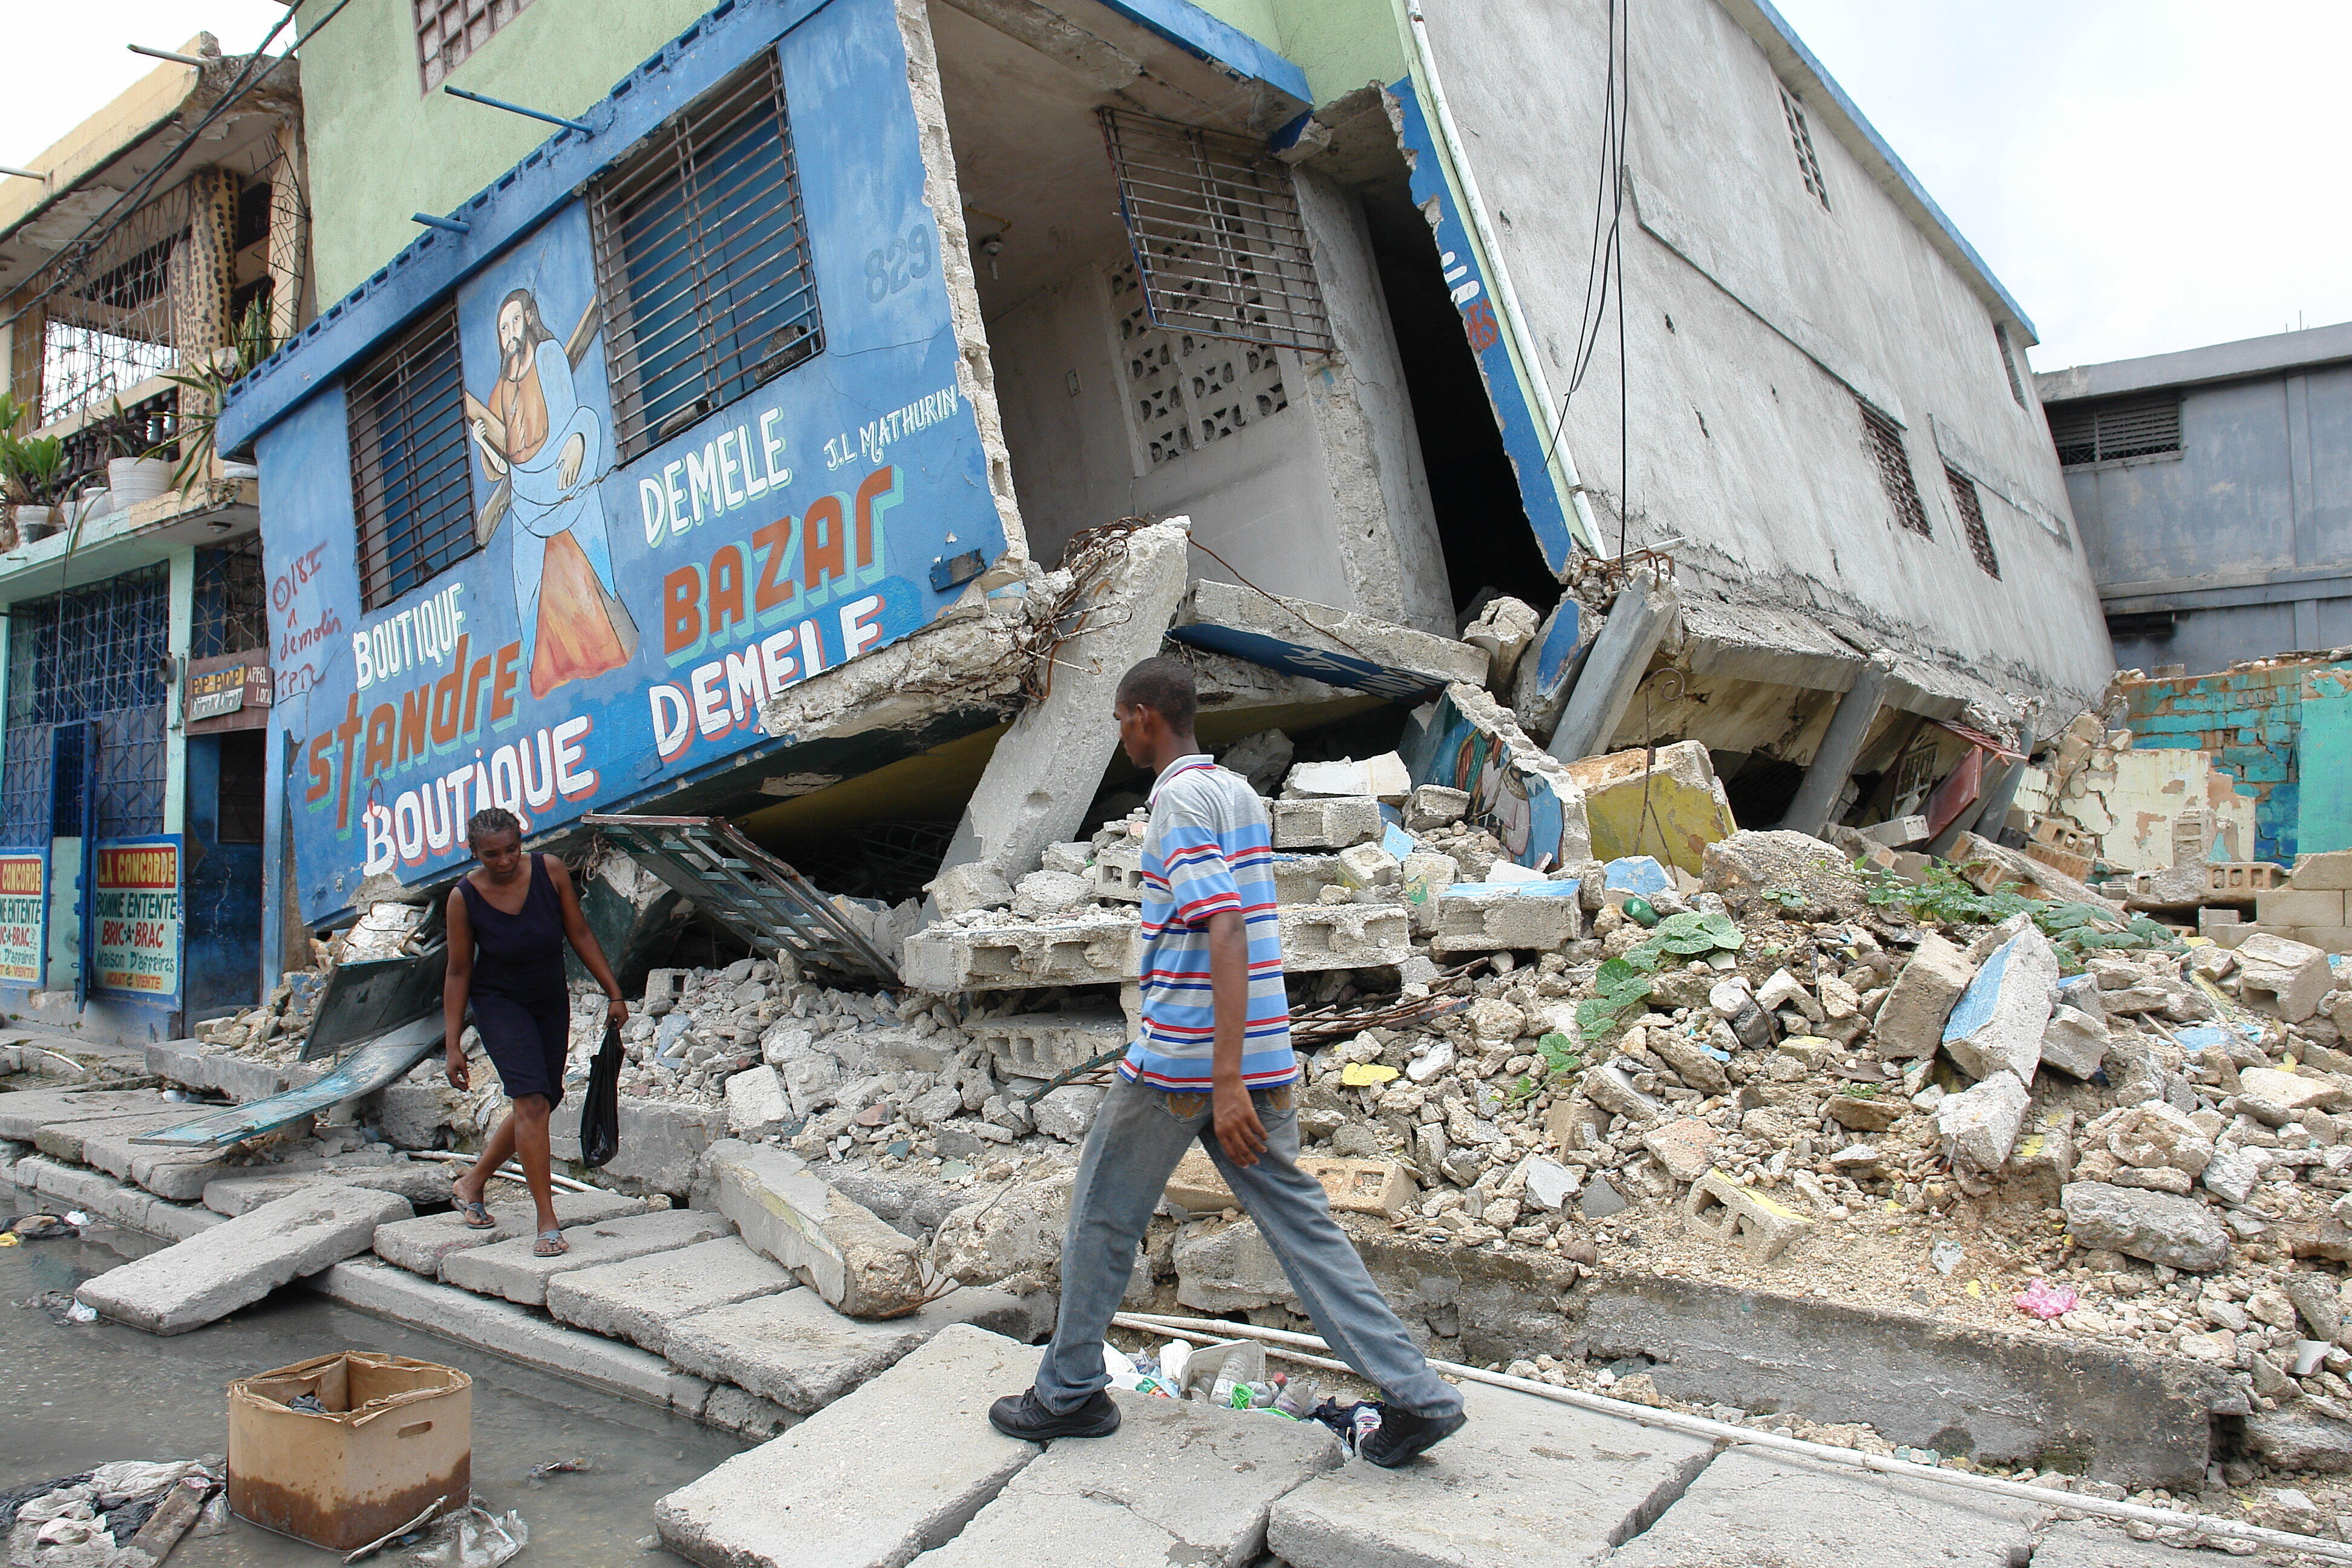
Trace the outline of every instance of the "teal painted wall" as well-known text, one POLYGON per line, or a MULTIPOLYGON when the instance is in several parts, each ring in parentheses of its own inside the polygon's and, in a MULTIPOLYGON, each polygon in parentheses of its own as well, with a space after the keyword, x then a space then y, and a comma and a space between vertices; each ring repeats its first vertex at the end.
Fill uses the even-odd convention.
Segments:
POLYGON ((2300 706, 2301 730, 2298 745, 2299 780, 2296 825, 2296 850, 2305 854, 2352 848, 2352 671, 2339 668, 2313 670, 2305 679, 2300 706))
POLYGON ((2242 666, 2210 675, 2136 682, 2127 687, 2127 717, 2136 749, 2191 749, 2213 752, 2217 765, 2241 781, 2240 792, 2256 799, 2254 858, 2290 863, 2298 855, 2352 848, 2352 662, 2311 662, 2242 666))
MULTIPOLYGON (((512 167, 555 130, 545 122, 422 89, 412 7, 405 0, 374 0, 348 5, 313 37, 310 28, 333 7, 333 0, 302 0, 298 10, 317 296, 322 305, 341 299, 417 236, 411 213, 446 214, 512 167)), ((456 86, 570 117, 579 114, 709 8, 710 0, 538 0, 459 65, 446 80, 456 86)))

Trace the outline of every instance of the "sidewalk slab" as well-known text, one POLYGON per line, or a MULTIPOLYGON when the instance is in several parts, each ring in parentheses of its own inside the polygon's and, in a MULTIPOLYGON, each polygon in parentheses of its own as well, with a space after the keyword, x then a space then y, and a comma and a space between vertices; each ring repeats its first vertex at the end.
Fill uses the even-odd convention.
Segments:
MULTIPOLYGON (((378 1226, 372 1249, 384 1260, 428 1278, 438 1278, 445 1259, 455 1253, 535 1234, 536 1210, 530 1199, 489 1204, 488 1212, 497 1226, 488 1229, 469 1228, 456 1209, 378 1226)), ((616 1194, 557 1191, 552 1199, 559 1223, 565 1228, 593 1225, 646 1212, 646 1201, 616 1194)))
POLYGON ((1474 1384, 1463 1387, 1468 1425, 1404 1469, 1389 1472, 1357 1459, 1305 1484, 1273 1504, 1268 1547, 1293 1568, 1463 1568, 1469 1564, 1532 1568, 1566 1568, 1597 1562, 1605 1550, 1636 1533, 1671 1502, 1707 1464, 1711 1443, 1503 1389, 1474 1384))
POLYGON ((442 1277, 448 1284, 526 1305, 545 1303, 550 1281, 555 1275, 648 1255, 670 1252, 727 1235, 730 1228, 723 1218, 704 1211, 671 1210, 638 1215, 568 1228, 563 1234, 570 1250, 557 1257, 536 1255, 536 1230, 481 1247, 454 1252, 443 1262, 442 1277))
POLYGON ((1120 1429, 1108 1438, 1053 1444, 1008 1484, 954 1540, 918 1559, 916 1568, 993 1568, 1012 1563, 1033 1568, 1156 1568, 1176 1563, 1239 1568, 1256 1562, 1265 1546, 1268 1510, 1280 1497, 1341 1463, 1346 1457, 1334 1436, 1318 1423, 1298 1423, 1261 1412, 1239 1412, 1145 1394, 1113 1393, 1123 1413, 1120 1429))
POLYGON ((708 1381, 674 1371, 665 1361, 639 1349, 555 1323, 530 1309, 430 1280, 380 1260, 362 1258, 335 1265, 309 1279, 310 1288, 336 1301, 598 1389, 698 1416, 711 1390, 708 1381))
POLYGON ((205 1184, 200 1194, 206 1207, 233 1216, 322 1181, 394 1193, 418 1206, 448 1200, 448 1166, 434 1163, 402 1160, 364 1162, 330 1160, 320 1163, 246 1166, 205 1184))
POLYGON ((2248 1560, 2220 1551, 2180 1549, 2131 1540, 2120 1526, 2086 1523, 2063 1523, 2053 1528, 2036 1547, 2032 1560, 2032 1568, 2220 1568, 2221 1564, 2242 1563, 2248 1560))
MULTIPOLYGON (((226 1152, 174 1150, 133 1142, 136 1135, 158 1130, 142 1117, 87 1125, 80 1131, 80 1163, 141 1186, 159 1196, 174 1201, 200 1201, 206 1184, 220 1177, 240 1173, 242 1168, 229 1159, 226 1152)), ((160 1123, 173 1126, 181 1117, 160 1123)))
POLYGON ((80 1120, 102 1120, 124 1114, 155 1110, 166 1104, 153 1089, 106 1090, 58 1089, 18 1090, 0 1095, 0 1138, 32 1144, 40 1127, 80 1120))
POLYGON ((951 1325, 876 1379, 767 1444, 733 1458, 656 1504, 655 1520, 664 1545, 706 1568, 901 1568, 923 1551, 952 1538, 1041 1448, 995 1433, 985 1417, 992 1399, 1024 1386, 1034 1375, 1036 1352, 1017 1342, 967 1325, 951 1325))
POLYGON ((1012 1336, 1026 1334, 1029 1311, 1016 1297, 996 1291, 966 1287, 904 1319, 866 1322, 841 1315, 811 1289, 795 1288, 685 1315, 670 1324, 663 1351, 674 1366, 751 1392, 800 1415, 820 1410, 881 1373, 951 1323, 964 1322, 1012 1336))
POLYGON ((887 1317, 914 1306, 923 1293, 920 1243, 895 1228, 816 1175, 801 1157, 784 1149, 726 1140, 711 1145, 706 1169, 716 1188, 716 1206, 738 1226, 748 1245, 793 1271, 833 1306, 856 1318, 887 1317))
POLYGON ((79 1208, 110 1223, 176 1242, 207 1231, 225 1221, 206 1209, 173 1204, 91 1170, 68 1165, 37 1155, 22 1156, 11 1173, 15 1181, 68 1208, 79 1208))
POLYGON ((87 1281, 77 1291, 78 1300, 110 1319, 158 1334, 176 1334, 200 1327, 267 1296, 275 1288, 367 1250, 376 1225, 410 1215, 410 1205, 396 1195, 351 1187, 326 1186, 294 1194, 87 1281))
MULTIPOLYGON (((779 1292, 794 1286, 793 1276, 730 1235, 693 1246, 556 1275, 547 1284, 547 1307, 557 1320, 610 1337, 628 1340, 656 1354, 665 1354, 669 1325, 690 1313, 779 1292)), ((479 1254, 463 1253, 452 1260, 453 1267, 479 1254)))
POLYGON ((1606 1558, 1607 1568, 1718 1568, 1730 1563, 1769 1563, 1787 1568, 1854 1568, 1855 1563, 1902 1563, 1907 1568, 2007 1568, 2023 1557, 2043 1511, 2037 1504, 1753 1450, 1734 1449, 1715 1459, 1648 1530, 1606 1558))

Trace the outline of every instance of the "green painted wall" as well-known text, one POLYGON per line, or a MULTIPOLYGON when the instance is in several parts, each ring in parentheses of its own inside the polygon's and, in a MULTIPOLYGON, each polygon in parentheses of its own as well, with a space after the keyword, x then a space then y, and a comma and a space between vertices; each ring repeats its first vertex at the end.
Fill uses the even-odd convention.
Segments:
POLYGON ((1297 63, 1307 74, 1316 102, 1324 103, 1374 81, 1390 85, 1407 74, 1408 59, 1404 14, 1397 0, 1194 0, 1202 8, 1297 63))
POLYGON ((2301 728, 2297 746, 2299 780, 2295 852, 2307 854, 2352 848, 2352 670, 2335 666, 2310 670, 2304 678, 2300 710, 2301 728))
MULTIPOLYGON (((543 122, 421 89, 412 7, 405 0, 366 0, 347 6, 313 37, 311 26, 333 8, 333 0, 301 0, 298 12, 318 299, 324 304, 342 298, 417 236, 412 212, 446 213, 504 173, 554 131, 543 122)), ((537 0, 460 65, 447 80, 457 86, 565 115, 577 115, 709 9, 712 0, 537 0)))

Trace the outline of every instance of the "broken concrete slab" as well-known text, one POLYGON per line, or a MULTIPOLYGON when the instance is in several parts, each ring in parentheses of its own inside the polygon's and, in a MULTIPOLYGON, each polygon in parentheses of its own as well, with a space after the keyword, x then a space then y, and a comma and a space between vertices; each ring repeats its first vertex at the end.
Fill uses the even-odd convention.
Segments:
POLYGON ((1130 1037, 1124 1014, 1111 1009, 1087 1009, 1055 1013, 1018 1015, 966 1020, 964 1029, 971 1037, 991 1048, 1002 1075, 1045 1080, 1078 1068, 1104 1053, 1125 1047, 1130 1037))
MULTIPOLYGON (((626 1184, 634 1190, 664 1193, 681 1199, 688 1194, 705 1152, 711 1143, 728 1135, 724 1108, 703 1103, 661 1100, 624 1094, 619 1100, 619 1142, 613 1158, 596 1171, 599 1181, 626 1184)), ((567 1126, 551 1128, 551 1148, 554 1160, 577 1163, 581 1158, 577 1117, 555 1118, 567 1126)))
POLYGON ((128 1123, 99 1123, 82 1132, 80 1163, 134 1184, 162 1197, 181 1202, 200 1199, 207 1184, 217 1177, 251 1169, 233 1163, 225 1151, 184 1151, 134 1143, 136 1134, 152 1130, 135 1119, 128 1123))
POLYGON ((721 1217, 705 1211, 675 1209, 625 1216, 566 1228, 562 1234, 570 1250, 554 1257, 537 1256, 535 1221, 533 1232, 478 1247, 451 1251, 442 1261, 441 1278, 452 1286, 527 1305, 545 1303, 550 1280, 559 1274, 653 1254, 667 1252, 728 1235, 731 1228, 721 1217))
POLYGON ((2033 1548, 2032 1568, 2219 1568, 2245 1560, 2223 1552, 2179 1549, 2132 1540, 2119 1525, 2102 1525, 2087 1522, 2054 1524, 2033 1548))
POLYGON ((1450 687, 1407 758, 1416 781, 1462 791, 1468 795, 1467 816, 1498 823, 1508 860, 1520 866, 1575 867, 1593 858, 1584 795, 1564 764, 1551 757, 1522 730, 1512 713, 1474 684, 1450 687))
POLYGON ((1931 1057, 1941 1045, 1948 1016, 1975 976, 1976 969, 1964 950, 1931 931, 1926 934, 1896 979, 1877 1016, 1874 1045, 1878 1056, 1894 1060, 1931 1057))
POLYGON ((1610 1556, 1611 1568, 1719 1568, 1733 1563, 1837 1564, 1868 1563, 2006 1568, 2027 1554, 2042 1510, 2032 1502, 1966 1493, 1930 1482, 1898 1479, 1796 1458, 1735 1449, 1714 1459, 1650 1527, 1610 1556))
POLYGON ((1650 751, 1625 751, 1569 763, 1567 775, 1582 790, 1592 855, 1605 860, 1647 853, 1696 876, 1705 869, 1705 847, 1738 831, 1723 786, 1716 777, 1705 745, 1687 740, 1650 751))
MULTIPOLYGON (((383 1260, 427 1277, 438 1278, 444 1260, 456 1253, 535 1234, 536 1209, 528 1198, 489 1204, 488 1212, 495 1224, 491 1229, 469 1228, 457 1210, 402 1220, 379 1226, 373 1237, 373 1252, 383 1260)), ((593 1225, 646 1212, 646 1201, 611 1193, 556 1191, 552 1198, 559 1224, 565 1228, 593 1225)))
POLYGON ((1032 1568, 1099 1568, 1132 1563, 1141 1568, 1180 1563, 1243 1568, 1256 1562, 1265 1544, 1268 1510, 1280 1498, 1344 1461, 1337 1438, 1316 1422, 1295 1423, 1145 1394, 1114 1393, 1123 1418, 1118 1433, 1097 1441, 1053 1444, 1024 1469, 950 1542, 921 1559, 925 1568, 996 1568, 1014 1563, 1032 1568))
POLYGON ((1409 703, 1453 682, 1484 683, 1491 663, 1486 651, 1469 644, 1310 602, 1286 597, 1276 600, 1236 584, 1204 579, 1192 583, 1167 634, 1171 638, 1313 680, 1409 703))
POLYGON ((919 1244, 812 1173, 806 1162, 789 1151, 728 1141, 712 1146, 708 1167, 719 1211, 735 1223, 749 1246, 797 1276, 832 1306, 852 1317, 887 1317, 913 1308, 925 1294, 919 1244))
POLYGON ((419 1206, 446 1199, 451 1166, 436 1162, 399 1161, 334 1161, 243 1167, 206 1183, 199 1194, 207 1208, 232 1217, 312 1184, 330 1183, 393 1193, 419 1206))
POLYGON ((1483 952, 1511 951, 1556 952, 1582 934, 1580 885, 1574 879, 1505 884, 1457 884, 1448 887, 1433 900, 1431 952, 1441 960, 1483 952))
POLYGON ((152 1090, 25 1089, 0 1095, 0 1138, 32 1145, 42 1126, 82 1120, 100 1120, 162 1108, 165 1103, 152 1090))
POLYGON ((908 938, 900 974, 909 988, 940 994, 976 989, 1014 989, 1087 984, 1119 984, 1132 977, 1135 969, 1138 929, 1135 920, 1109 917, 1033 924, 972 927, 933 925, 908 938))
POLYGON ((756 1138, 779 1131, 793 1116, 793 1110, 781 1078, 773 1068, 763 1064, 728 1077, 723 1090, 729 1132, 738 1138, 756 1138))
POLYGON ((670 1323, 663 1349, 668 1360, 681 1370, 749 1391, 797 1415, 817 1412, 877 1375, 951 1324, 967 1323, 1008 1336, 1025 1337, 1031 1326, 1030 1310, 1019 1299, 999 1291, 966 1287, 904 1318, 872 1323, 845 1317, 804 1287, 695 1311, 670 1323))
POLYGON ((2248 1005, 2270 1011, 2289 1023, 2302 1022, 2317 1012, 2322 997, 2334 986, 2327 955, 2321 948, 2272 934, 2259 933, 2246 937, 2235 949, 2240 967, 2241 995, 2248 1005))
POLYGON ((168 1082, 190 1089, 223 1092, 239 1103, 248 1103, 310 1084, 332 1068, 332 1063, 270 1062, 203 1048, 198 1041, 184 1039, 146 1046, 144 1052, 146 1071, 168 1082))
POLYGON ((665 1546, 708 1568, 896 1568, 956 1535, 1041 1450, 1037 1445, 1003 1437, 986 1421, 988 1405, 1034 1376, 1036 1352, 1014 1341, 965 1325, 952 1325, 864 1386, 763 1446, 729 1460, 701 1479, 663 1498, 656 1507, 656 1523, 665 1546), (887 1489, 873 1484, 883 1474, 892 1479, 887 1489))
POLYGON ((1358 1460, 1305 1483, 1272 1505, 1267 1544, 1291 1568, 1459 1568, 1465 1564, 1513 1564, 1519 1568, 1580 1568, 1651 1523, 1705 1467, 1712 1449, 1706 1440, 1654 1429, 1519 1394, 1475 1384, 1463 1387, 1468 1424, 1400 1478, 1358 1460))
POLYGON ((691 1312, 782 1291, 794 1283, 788 1272, 731 1236, 670 1250, 554 1275, 547 1284, 547 1308, 555 1319, 609 1337, 625 1339, 658 1354, 664 1353, 669 1324, 691 1312))
POLYGON ((1208 1312, 1249 1311, 1278 1303, 1296 1308, 1298 1300, 1279 1259, 1253 1219, 1247 1219, 1218 1227, 1194 1230, 1177 1237, 1171 1258, 1178 1279, 1178 1301, 1186 1306, 1208 1312))
POLYGON ((1285 969, 1291 973, 1401 964, 1412 956, 1410 917, 1402 904, 1338 904, 1278 906, 1277 916, 1285 969))
MULTIPOLYGON (((85 1164, 93 1163, 87 1157, 88 1140, 110 1134, 126 1142, 132 1135, 160 1131, 191 1119, 186 1106, 158 1104, 151 1093, 143 1097, 147 1103, 135 1109, 128 1106, 110 1112, 90 1112, 48 1121, 34 1130, 30 1141, 39 1152, 62 1161, 85 1164)), ((125 1168, 113 1173, 129 1176, 127 1153, 116 1161, 125 1168)))
POLYGON ((1978 1176, 1988 1176, 2000 1170, 2016 1143, 2029 1096, 2024 1085, 2011 1073, 1999 1070, 1961 1092, 1945 1095, 1932 1112, 1944 1157, 1957 1168, 1978 1176))
POLYGON ((169 1335, 199 1328, 262 1298, 279 1286, 367 1250, 377 1225, 411 1216, 407 1202, 392 1194, 343 1186, 321 1186, 291 1195, 87 1281, 77 1291, 78 1299, 103 1315, 150 1332, 169 1335))
POLYGON ((2088 1181, 2069 1183, 2062 1192, 2062 1205, 2076 1246, 2084 1250, 2106 1249, 2190 1272, 2207 1272, 2220 1268, 2229 1260, 2229 1234, 2210 1208, 2193 1198, 2088 1181))
POLYGON ((2109 1041, 2106 1021, 2103 1014, 2093 1014, 2062 1003, 2054 1006, 2042 1039, 2040 1064, 2061 1070, 2074 1078, 2086 1080, 2098 1071, 2105 1058, 2109 1041))
POLYGON ((2031 1083, 2040 1058, 2041 1043, 2053 1007, 2059 970, 2057 955, 2046 938, 2030 921, 1988 957, 1946 1020, 1942 1043, 1945 1052, 1969 1076, 1981 1079, 2006 1069, 2022 1083, 2031 1083))
POLYGON ((224 1222, 221 1216, 202 1208, 173 1204, 95 1171, 67 1165, 37 1154, 19 1157, 8 1174, 15 1183, 37 1192, 65 1208, 78 1208, 128 1228, 176 1242, 202 1233, 224 1222))

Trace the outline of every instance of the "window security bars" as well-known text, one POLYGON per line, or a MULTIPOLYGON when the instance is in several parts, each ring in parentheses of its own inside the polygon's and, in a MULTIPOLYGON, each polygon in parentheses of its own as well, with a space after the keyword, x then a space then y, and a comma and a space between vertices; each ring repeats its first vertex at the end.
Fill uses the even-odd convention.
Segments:
POLYGON ((1951 465, 1946 464, 1945 474, 1961 520, 1969 548, 1978 564, 1990 576, 1999 580, 2001 574, 1975 482, 1951 465))
POLYGON ((1923 536, 1933 537, 1903 439, 1902 431, 1891 419, 1868 405, 1856 400, 1864 430, 1865 445, 1899 524, 1923 536))
POLYGON ((1098 111, 1150 323, 1165 330, 1323 354, 1336 349, 1289 168, 1248 140, 1105 108, 1098 111))
POLYGON ((264 649, 269 645, 260 537, 257 533, 229 546, 199 548, 195 550, 190 658, 199 659, 264 649))
POLYGON ((45 425, 99 410, 178 363, 180 296, 188 290, 173 289, 174 257, 186 239, 193 205, 188 187, 182 184, 144 205, 88 255, 71 253, 33 281, 33 291, 42 297, 41 380, 37 424, 45 425))
POLYGON ((18 604, 10 610, 5 769, 0 771, 0 838, 14 846, 42 846, 51 834, 79 835, 82 787, 96 790, 96 822, 100 836, 119 837, 162 832, 166 776, 166 681, 163 664, 169 647, 169 568, 157 564, 49 598, 18 604))
POLYGON ((598 273, 608 320, 607 352, 619 457, 625 462, 698 419, 815 355, 824 344, 813 263, 777 59, 771 51, 653 134, 597 187, 592 205, 598 273))
POLYGON ((2179 398, 2177 394, 2169 394, 2064 405, 2048 410, 2048 420, 2063 467, 2182 451, 2179 398))
POLYGON ((357 374, 345 390, 363 606, 371 611, 398 597, 478 550, 461 381, 455 297, 410 328, 357 374))
POLYGON ((530 0, 412 0, 423 91, 430 94, 455 68, 530 4, 530 0))
POLYGON ((1804 111, 1793 95, 1783 86, 1780 94, 1781 105, 1801 174, 1807 188, 1826 210, 1831 210, 1831 202, 1804 111))

